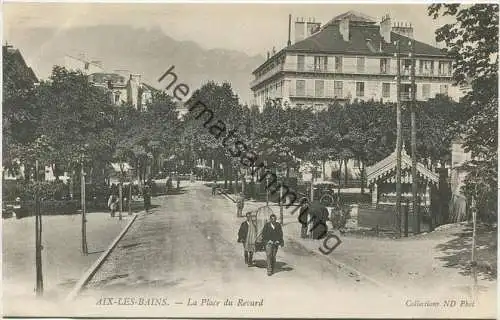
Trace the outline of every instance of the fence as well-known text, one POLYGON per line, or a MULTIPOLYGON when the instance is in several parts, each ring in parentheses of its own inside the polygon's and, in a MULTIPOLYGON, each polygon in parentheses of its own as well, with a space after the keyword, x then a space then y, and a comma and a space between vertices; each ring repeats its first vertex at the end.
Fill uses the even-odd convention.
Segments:
POLYGON ((401 230, 403 234, 405 231, 405 220, 407 215, 408 232, 413 233, 427 231, 431 230, 430 211, 426 206, 416 207, 421 212, 415 212, 410 203, 402 203, 401 208, 401 216, 399 219, 396 214, 396 205, 381 205, 379 204, 375 206, 369 205, 360 205, 358 208, 358 226, 363 227, 372 228, 383 231, 388 231, 399 232, 398 221, 401 225, 401 230), (421 221, 418 223, 418 213, 420 214, 421 221), (420 226, 416 225, 420 222, 420 226))

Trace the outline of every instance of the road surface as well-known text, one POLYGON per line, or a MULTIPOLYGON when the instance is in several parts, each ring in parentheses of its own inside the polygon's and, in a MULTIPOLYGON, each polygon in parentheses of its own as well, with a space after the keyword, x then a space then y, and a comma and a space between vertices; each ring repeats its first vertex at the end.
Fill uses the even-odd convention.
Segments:
POLYGON ((278 271, 270 277, 266 274, 264 253, 257 253, 254 258, 258 266, 249 268, 244 264, 241 244, 236 243, 237 231, 244 218, 237 218, 235 204, 223 197, 211 195, 211 189, 197 183, 186 185, 182 194, 152 198, 155 207, 151 213, 139 216, 117 247, 74 302, 60 307, 60 312, 65 315, 119 316, 182 317, 374 317, 416 316, 427 317, 463 315, 465 308, 454 308, 455 313, 450 313, 451 308, 443 306, 443 301, 435 301, 425 296, 411 297, 396 295, 385 288, 355 274, 347 268, 339 266, 324 256, 305 247, 295 240, 296 230, 289 229, 291 224, 284 226, 285 246, 278 251, 277 261, 278 271))

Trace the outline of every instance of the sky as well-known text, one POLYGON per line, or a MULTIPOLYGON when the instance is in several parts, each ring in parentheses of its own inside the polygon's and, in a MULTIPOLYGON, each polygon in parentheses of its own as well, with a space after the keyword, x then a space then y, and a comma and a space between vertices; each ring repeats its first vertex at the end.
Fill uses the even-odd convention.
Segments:
POLYGON ((292 20, 298 17, 313 18, 317 21, 324 23, 339 14, 352 10, 359 11, 372 17, 377 21, 386 14, 390 14, 393 22, 407 22, 413 25, 415 38, 433 45, 435 29, 449 20, 434 20, 428 16, 426 10, 428 3, 393 4, 389 3, 374 4, 366 3, 273 3, 269 4, 257 3, 154 3, 147 4, 127 3, 3 3, 3 38, 9 38, 9 30, 13 27, 18 29, 42 27, 69 28, 73 26, 112 25, 127 25, 150 28, 160 27, 167 35, 177 40, 194 41, 206 49, 221 48, 242 51, 250 55, 265 54, 274 46, 279 49, 286 45, 288 37, 288 15, 292 13, 292 20))

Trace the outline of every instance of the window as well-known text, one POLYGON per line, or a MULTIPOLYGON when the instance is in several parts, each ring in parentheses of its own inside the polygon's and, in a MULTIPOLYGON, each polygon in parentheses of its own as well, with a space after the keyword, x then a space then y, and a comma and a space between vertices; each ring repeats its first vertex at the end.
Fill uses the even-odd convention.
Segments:
POLYGON ((422 87, 422 96, 425 100, 426 99, 430 98, 430 84, 423 84, 422 87))
POLYGON ((342 72, 343 64, 343 60, 341 56, 336 56, 335 59, 335 72, 340 72, 338 73, 342 72))
POLYGON ((305 80, 296 80, 296 95, 299 96, 305 96, 305 80))
POLYGON ((297 70, 300 71, 304 71, 305 67, 305 56, 303 55, 298 55, 297 58, 297 70))
POLYGON ((315 80, 315 97, 324 97, 324 80, 315 80))
POLYGON ((357 60, 357 72, 360 73, 364 73, 365 71, 365 58, 363 57, 358 57, 357 60))
POLYGON ((315 56, 314 59, 314 71, 326 71, 327 69, 327 56, 315 56))
POLYGON ((441 84, 440 87, 440 94, 444 95, 448 95, 448 85, 446 84, 441 84))
POLYGON ((420 74, 425 75, 432 75, 434 71, 434 62, 431 60, 420 60, 420 74))
POLYGON ((439 75, 449 75, 451 74, 450 65, 451 63, 447 61, 439 61, 438 67, 438 71, 439 75))
POLYGON ((340 81, 334 81, 334 96, 337 97, 343 97, 343 83, 340 81))
POLYGON ((411 65, 412 63, 410 59, 404 59, 402 60, 401 61, 402 64, 401 69, 401 73, 404 75, 410 75, 411 71, 411 65))
POLYGON ((385 58, 381 58, 380 61, 380 72, 381 74, 385 74, 389 73, 390 59, 385 58))
POLYGON ((390 96, 390 83, 382 83, 382 94, 383 98, 389 98, 390 96))
POLYGON ((120 94, 119 93, 115 93, 115 103, 119 103, 120 98, 120 94))
POLYGON ((360 160, 356 159, 354 160, 353 161, 353 167, 356 168, 360 168, 360 160))
POLYGON ((364 87, 364 82, 356 82, 356 96, 359 97, 363 97, 364 95, 365 85, 364 87))

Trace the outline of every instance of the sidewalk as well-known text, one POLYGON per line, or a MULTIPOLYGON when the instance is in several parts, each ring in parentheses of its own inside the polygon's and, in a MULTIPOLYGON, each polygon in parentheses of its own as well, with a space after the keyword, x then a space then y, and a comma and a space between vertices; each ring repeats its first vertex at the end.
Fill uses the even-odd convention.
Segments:
MULTIPOLYGON (((87 242, 89 253, 86 257, 81 252, 81 215, 42 216, 42 241, 43 245, 42 258, 42 265, 44 289, 44 299, 55 301, 64 298, 81 276, 92 264, 103 253, 132 217, 125 213, 121 221, 117 217, 111 218, 109 212, 95 212, 87 214, 87 242)), ((35 298, 34 292, 35 284, 35 221, 34 217, 19 219, 3 219, 2 224, 2 243, 3 277, 2 282, 4 302, 4 306, 9 306, 10 302, 28 301, 35 298)), ((4 312, 9 313, 8 308, 4 312)))
MULTIPOLYGON (((392 240, 394 239, 341 235, 336 229, 334 233, 343 241, 335 250, 328 255, 322 254, 319 249, 323 244, 323 240, 302 239, 300 235, 299 210, 291 214, 295 207, 284 209, 284 224, 285 244, 291 241, 299 244, 314 254, 320 255, 342 268, 352 277, 364 278, 376 283, 397 294, 424 294, 429 295, 429 289, 433 287, 433 293, 442 296, 453 295, 469 296, 472 278, 467 271, 457 265, 465 261, 449 262, 459 259, 468 259, 471 254, 467 255, 470 248, 467 235, 458 227, 421 235, 414 237, 392 240), (454 256, 458 252, 462 253, 458 259, 454 256)), ((496 276, 481 273, 478 277, 478 288, 494 302, 497 284, 496 276)), ((266 205, 266 202, 246 201, 244 212, 266 205)), ((488 238, 478 242, 478 248, 482 244, 493 241, 491 236, 487 236, 488 238)), ((279 219, 279 206, 272 206, 272 209, 279 219)), ((486 259, 485 254, 478 253, 478 259, 486 259)), ((331 239, 328 246, 334 246, 335 240, 331 239)))

